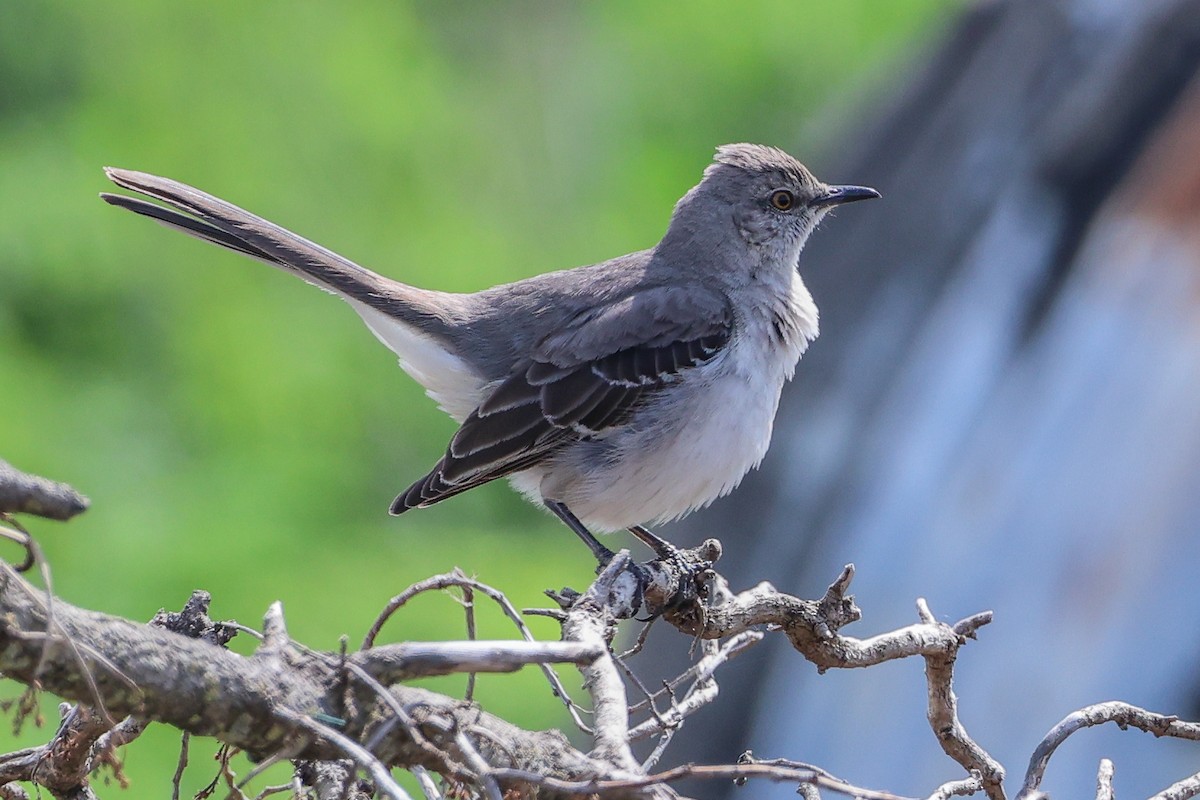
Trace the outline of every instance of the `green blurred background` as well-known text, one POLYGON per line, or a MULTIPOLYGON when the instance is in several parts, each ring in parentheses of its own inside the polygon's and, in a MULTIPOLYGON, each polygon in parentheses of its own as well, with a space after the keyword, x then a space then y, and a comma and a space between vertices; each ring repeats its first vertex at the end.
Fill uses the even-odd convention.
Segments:
MULTIPOLYGON (((293 636, 313 647, 335 648, 344 633, 355 645, 383 603, 408 584, 457 565, 506 591, 518 606, 542 604, 541 588, 585 584, 592 572, 587 554, 565 530, 497 483, 430 510, 388 518, 390 498, 435 462, 453 428, 346 307, 297 280, 108 207, 97 200, 106 164, 166 174, 221 195, 391 277, 442 289, 469 290, 651 246, 662 233, 675 199, 696 181, 718 143, 745 140, 782 145, 817 169, 836 161, 838 138, 871 103, 886 103, 957 5, 947 0, 655 4, 234 3, 50 2, 4 1, 0 13, 0 455, 20 468, 70 482, 92 498, 93 509, 71 524, 29 523, 48 555, 58 593, 73 603, 138 619, 181 605, 194 587, 214 593, 213 617, 256 624, 270 601, 283 600, 293 636)), ((479 696, 493 710, 527 726, 562 725, 560 711, 535 673, 482 679, 479 696)), ((153 729, 128 754, 132 797, 165 796, 175 764, 176 733, 153 729)), ((462 631, 462 611, 449 599, 432 596, 397 618, 385 632, 387 640, 448 638, 462 631)), ((213 776, 210 743, 198 743, 185 787, 193 792, 213 776)), ((49 732, 28 727, 14 740, 4 725, 0 747, 44 742, 49 732)), ((489 608, 482 614, 482 636, 510 636, 511 629, 489 608)), ((556 626, 534 621, 535 632, 553 639, 556 626)), ((20 687, 0 682, 0 698, 14 698, 20 687)), ((439 684, 460 693, 462 679, 439 684)))

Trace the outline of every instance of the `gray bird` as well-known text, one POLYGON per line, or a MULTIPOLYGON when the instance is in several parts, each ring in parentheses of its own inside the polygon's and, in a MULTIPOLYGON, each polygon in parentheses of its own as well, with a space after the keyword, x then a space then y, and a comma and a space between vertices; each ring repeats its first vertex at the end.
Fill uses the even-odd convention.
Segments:
POLYGON ((168 208, 136 198, 102 193, 104 201, 285 270, 348 301, 378 339, 398 355, 401 365, 460 426, 434 468, 395 499, 391 514, 426 507, 503 476, 527 498, 545 505, 575 532, 603 563, 612 555, 590 532, 627 529, 664 555, 671 547, 642 526, 676 519, 730 492, 767 452, 781 391, 818 329, 818 311, 798 272, 798 257, 806 239, 829 210, 840 204, 880 196, 873 188, 825 185, 788 154, 769 146, 733 144, 720 147, 700 182, 678 201, 664 237, 655 247, 596 264, 541 275, 467 295, 416 288, 376 274, 266 220, 184 184, 144 173, 106 168, 112 182, 167 204, 168 208))

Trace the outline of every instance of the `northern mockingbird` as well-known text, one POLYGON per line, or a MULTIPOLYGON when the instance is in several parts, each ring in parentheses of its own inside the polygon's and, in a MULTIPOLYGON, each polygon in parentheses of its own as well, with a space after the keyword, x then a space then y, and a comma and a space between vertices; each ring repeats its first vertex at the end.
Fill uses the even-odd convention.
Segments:
POLYGON ((880 196, 870 187, 826 185, 782 150, 747 143, 721 146, 700 182, 678 201, 663 239, 655 247, 588 266, 545 274, 471 294, 456 294, 417 288, 378 275, 253 214, 184 184, 154 175, 110 168, 105 173, 117 185, 165 203, 167 207, 122 195, 102 194, 103 199, 199 238, 279 267, 346 300, 380 341, 398 354, 401 365, 460 426, 434 468, 395 499, 391 514, 431 505, 504 476, 524 495, 550 509, 605 562, 612 554, 590 532, 627 529, 663 554, 670 546, 641 526, 678 518, 730 492, 765 456, 783 384, 818 331, 818 311, 797 270, 800 248, 826 213, 839 204, 880 196))

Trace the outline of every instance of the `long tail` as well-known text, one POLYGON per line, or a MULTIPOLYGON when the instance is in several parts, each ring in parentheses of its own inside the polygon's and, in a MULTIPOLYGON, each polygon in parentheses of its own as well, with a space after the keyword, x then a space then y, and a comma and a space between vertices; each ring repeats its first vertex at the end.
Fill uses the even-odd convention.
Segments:
POLYGON ((288 271, 320 287, 408 324, 435 338, 443 338, 445 333, 434 292, 418 289, 376 274, 296 234, 225 201, 180 182, 146 173, 107 167, 104 172, 117 186, 138 192, 167 204, 169 208, 128 196, 102 193, 101 198, 106 202, 150 218, 164 225, 288 271))
POLYGON ((278 267, 347 300, 379 340, 399 356, 402 367, 455 419, 462 421, 481 400, 487 370, 464 343, 470 338, 461 321, 464 296, 421 289, 378 275, 294 233, 209 194, 173 180, 139 172, 106 167, 105 172, 114 183, 165 203, 168 208, 139 198, 102 193, 103 200, 200 239, 278 267))

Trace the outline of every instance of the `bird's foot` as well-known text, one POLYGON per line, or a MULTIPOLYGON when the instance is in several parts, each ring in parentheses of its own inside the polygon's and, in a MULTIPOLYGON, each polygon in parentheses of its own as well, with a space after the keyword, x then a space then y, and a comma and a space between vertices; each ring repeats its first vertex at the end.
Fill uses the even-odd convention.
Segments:
POLYGON ((681 557, 679 549, 669 542, 655 534, 644 526, 637 525, 627 528, 633 535, 653 550, 660 560, 677 560, 681 557))
POLYGON ((654 547, 659 554, 653 561, 638 565, 641 572, 645 611, 651 619, 664 614, 675 616, 686 613, 702 619, 704 603, 710 591, 713 564, 721 557, 721 545, 716 539, 708 539, 696 548, 680 549, 655 537, 665 547, 654 547))

